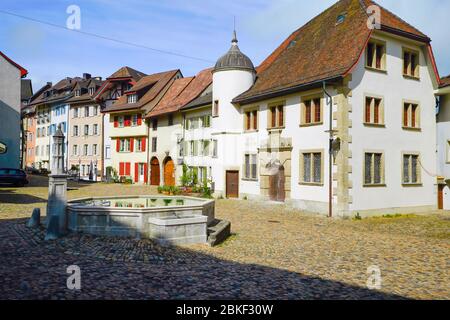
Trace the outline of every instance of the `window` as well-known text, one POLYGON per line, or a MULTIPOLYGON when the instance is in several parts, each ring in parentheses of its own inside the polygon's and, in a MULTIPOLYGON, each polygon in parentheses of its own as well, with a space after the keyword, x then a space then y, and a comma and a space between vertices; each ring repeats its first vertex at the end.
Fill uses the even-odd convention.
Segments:
POLYGON ((132 104, 137 102, 137 95, 135 94, 131 94, 127 96, 128 103, 132 104))
POLYGON ((205 128, 209 128, 211 125, 211 117, 210 115, 207 115, 203 116, 203 121, 202 121, 204 129, 205 128))
POLYGON ((87 144, 86 143, 83 147, 83 155, 86 156, 88 155, 88 149, 89 149, 87 144))
POLYGON ((168 117, 168 125, 171 126, 173 125, 173 114, 169 114, 168 117))
POLYGON ((384 123, 384 109, 381 98, 367 97, 365 99, 364 124, 379 125, 383 125, 384 123))
POLYGON ((130 152, 130 139, 120 139, 120 143, 119 150, 121 152, 130 152))
POLYGON ((202 145, 202 155, 205 156, 209 156, 210 154, 210 141, 208 140, 203 140, 202 143, 203 147, 202 145))
POLYGON ((111 148, 110 146, 106 146, 105 149, 105 159, 111 159, 111 148))
POLYGON ((245 154, 244 159, 244 166, 243 170, 244 174, 244 179, 258 180, 257 179, 257 155, 255 154, 245 154))
POLYGON ((215 100, 213 105, 213 109, 212 116, 214 117, 218 117, 219 115, 219 101, 217 100, 215 100))
POLYGON ((153 119, 152 122, 152 129, 153 131, 157 131, 158 125, 158 121, 157 119, 153 119))
POLYGON ((97 116, 98 114, 98 110, 99 112, 98 107, 99 106, 94 106, 92 107, 93 109, 93 116, 97 116))
POLYGON ((194 156, 195 143, 194 141, 190 141, 189 144, 189 154, 190 156, 194 156))
POLYGON ((157 152, 157 137, 152 137, 152 151, 153 153, 157 152))
POLYGON ((77 118, 78 116, 78 108, 74 108, 73 111, 73 118, 77 118))
POLYGON ((78 146, 77 145, 73 145, 72 155, 73 154, 75 156, 79 155, 78 154, 78 146))
POLYGON ((137 114, 133 114, 132 117, 131 122, 132 120, 132 126, 137 126, 138 124, 138 116, 137 114))
POLYGON ((323 120, 322 119, 322 113, 323 115, 321 99, 319 96, 314 98, 307 98, 302 101, 301 108, 301 125, 313 125, 322 124, 323 120))
POLYGON ((319 185, 323 184, 323 151, 302 151, 300 154, 300 184, 308 184, 319 185))
POLYGON ((417 154, 403 154, 403 179, 402 183, 405 185, 417 185, 421 183, 420 170, 419 155, 417 154))
POLYGON ((217 158, 218 156, 218 141, 216 140, 212 140, 213 147, 212 150, 212 156, 213 158, 217 158))
POLYGON ((75 97, 79 97, 81 94, 81 90, 75 90, 75 97))
POLYGON ((364 186, 384 186, 384 157, 383 153, 365 153, 364 162, 364 186))
POLYGON ((79 126, 75 125, 73 127, 73 136, 78 136, 79 134, 78 127, 79 126))
POLYGON ((84 125, 84 135, 87 136, 89 135, 89 125, 84 125))
POLYGON ((254 131, 258 130, 258 111, 256 110, 252 110, 250 111, 246 111, 244 114, 244 127, 245 131, 254 131))
POLYGON ((89 117, 89 107, 85 107, 84 110, 84 115, 85 117, 89 117))
POLYGON ((366 52, 366 66, 373 69, 380 70, 386 70, 386 45, 384 42, 380 41, 373 40, 368 43, 368 44, 366 52))
POLYGON ((94 156, 97 156, 98 155, 98 151, 97 148, 98 150, 97 144, 93 144, 92 148, 92 152, 94 156))
POLYGON ((280 128, 284 127, 284 106, 285 105, 281 104, 279 105, 271 106, 269 109, 269 122, 268 127, 271 128, 280 128))
POLYGON ((98 135, 99 134, 98 131, 98 124, 94 124, 93 127, 93 135, 98 135))
POLYGON ((136 141, 136 151, 138 152, 142 152, 143 150, 143 139, 141 138, 137 138, 136 141))
POLYGON ((403 75, 406 76, 415 78, 419 78, 419 72, 420 68, 419 63, 419 54, 418 52, 406 49, 403 49, 403 75))
POLYGON ((447 140, 446 147, 447 147, 446 152, 446 162, 449 163, 450 163, 450 140, 447 140))
POLYGON ((420 129, 420 110, 419 105, 418 103, 408 102, 404 102, 403 107, 403 128, 408 129, 420 129))
POLYGON ((124 118, 123 116, 119 116, 118 119, 118 126, 122 128, 123 126, 124 128, 124 118))
POLYGON ((96 90, 95 91, 95 87, 90 87, 89 90, 89 95, 93 96, 94 95, 96 90))

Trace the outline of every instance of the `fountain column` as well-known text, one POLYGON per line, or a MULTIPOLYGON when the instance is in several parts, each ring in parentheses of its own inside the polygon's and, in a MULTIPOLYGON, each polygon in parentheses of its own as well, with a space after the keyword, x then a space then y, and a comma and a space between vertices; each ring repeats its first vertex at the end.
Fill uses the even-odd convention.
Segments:
POLYGON ((53 153, 51 174, 49 176, 49 191, 47 207, 47 229, 46 240, 51 240, 56 239, 66 234, 68 229, 67 226, 67 216, 66 212, 67 198, 67 176, 64 171, 65 137, 61 129, 61 125, 59 125, 57 130, 53 137, 53 153))

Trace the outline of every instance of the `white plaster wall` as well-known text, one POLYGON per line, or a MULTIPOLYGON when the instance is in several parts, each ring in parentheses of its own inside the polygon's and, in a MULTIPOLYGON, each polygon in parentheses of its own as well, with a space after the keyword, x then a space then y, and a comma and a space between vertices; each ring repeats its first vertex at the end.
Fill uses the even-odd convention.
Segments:
POLYGON ((446 179, 450 179, 450 159, 447 155, 450 150, 447 146, 450 139, 450 93, 445 96, 441 96, 441 103, 437 126, 437 139, 438 161, 438 174, 442 176, 446 179))
POLYGON ((408 44, 412 49, 420 50, 420 81, 405 79, 403 75, 402 45, 406 44, 395 39, 382 36, 376 37, 387 42, 387 74, 365 70, 365 58, 361 59, 353 73, 353 77, 350 83, 352 94, 350 101, 353 111, 350 115, 353 126, 350 130, 353 142, 350 147, 352 152, 352 158, 350 162, 353 170, 351 177, 353 188, 350 192, 354 200, 349 210, 362 210, 427 206, 437 206, 437 198, 436 178, 427 174, 423 169, 421 173, 423 186, 419 187, 403 187, 401 178, 402 164, 402 152, 412 151, 420 153, 422 163, 428 172, 432 174, 436 174, 436 136, 435 103, 431 75, 428 70, 424 50, 414 45, 408 44), (364 150, 379 150, 385 152, 385 173, 386 187, 368 188, 363 188, 363 164, 364 150), (372 128, 363 126, 364 102, 364 93, 384 96, 385 122, 386 128, 372 128), (421 132, 402 130, 403 99, 420 101, 421 115, 421 132))
POLYGON ((46 149, 50 142, 50 138, 47 134, 47 128, 50 124, 51 114, 48 107, 38 106, 36 112, 36 116, 38 120, 39 118, 38 113, 43 112, 49 113, 48 114, 49 123, 48 121, 43 122, 41 117, 41 123, 37 122, 36 129, 36 141, 35 152, 38 150, 39 154, 36 153, 35 160, 35 167, 40 169, 39 164, 43 168, 50 169, 48 162, 50 155, 46 153, 46 149), (45 137, 38 137, 37 134, 38 129, 40 130, 45 129, 45 137), (36 148, 39 147, 39 149, 36 148))
MULTIPOLYGON (((56 104, 52 105, 50 109, 51 113, 50 121, 50 125, 56 125, 56 131, 61 123, 61 128, 65 137, 65 151, 64 158, 63 162, 66 168, 68 167, 68 154, 69 150, 68 146, 69 132, 69 104, 56 104), (64 110, 64 114, 56 115, 56 108, 61 108, 64 110), (62 124, 64 121, 66 124, 66 130, 65 133, 62 124)), ((50 141, 50 170, 54 169, 53 168, 53 139, 51 136, 50 141)))
POLYGON ((0 141, 7 145, 7 153, 0 155, 0 167, 5 167, 20 168, 20 108, 21 86, 21 79, 20 70, 0 56, 0 112, 1 116, 0 131, 0 141))

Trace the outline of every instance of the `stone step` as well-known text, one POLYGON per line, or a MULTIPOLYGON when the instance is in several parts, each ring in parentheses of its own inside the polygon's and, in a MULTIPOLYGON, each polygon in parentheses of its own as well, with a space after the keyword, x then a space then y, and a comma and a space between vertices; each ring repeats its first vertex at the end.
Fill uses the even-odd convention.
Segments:
POLYGON ((221 243, 229 237, 231 233, 231 224, 229 221, 223 220, 215 220, 208 228, 207 232, 208 234, 208 243, 211 247, 217 245, 221 243))

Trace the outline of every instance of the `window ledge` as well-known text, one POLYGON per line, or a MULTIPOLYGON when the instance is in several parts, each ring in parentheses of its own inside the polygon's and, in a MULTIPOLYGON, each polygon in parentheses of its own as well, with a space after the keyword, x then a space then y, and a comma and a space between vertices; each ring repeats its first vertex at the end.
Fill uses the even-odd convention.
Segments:
POLYGON ((256 133, 260 131, 257 129, 253 130, 244 130, 244 133, 256 133))
POLYGON ((421 183, 402 183, 402 186, 405 187, 423 187, 423 184, 421 183))
POLYGON ((365 66, 366 70, 372 71, 384 74, 388 74, 387 70, 383 69, 379 69, 368 66, 365 66))
POLYGON ((387 187, 387 185, 385 184, 364 184, 363 187, 366 188, 378 188, 387 187))
POLYGON ((418 81, 420 81, 420 77, 413 76, 405 74, 403 74, 403 77, 406 79, 418 81))
POLYGON ((286 128, 285 127, 285 126, 281 127, 273 127, 267 128, 267 131, 281 131, 286 128))
POLYGON ((411 131, 421 132, 422 130, 421 128, 409 127, 402 126, 403 131, 404 130, 411 131))
POLYGON ((303 127, 308 127, 319 126, 323 125, 323 122, 317 122, 313 123, 302 123, 298 126, 303 127))
POLYGON ((299 182, 299 185, 308 186, 312 186, 323 187, 324 185, 324 183, 320 183, 306 182, 299 182))
POLYGON ((257 182, 260 180, 257 179, 245 178, 240 179, 243 181, 252 182, 257 182))
POLYGON ((363 125, 369 127, 382 128, 386 128, 386 125, 384 124, 380 124, 370 123, 364 122, 363 125))

